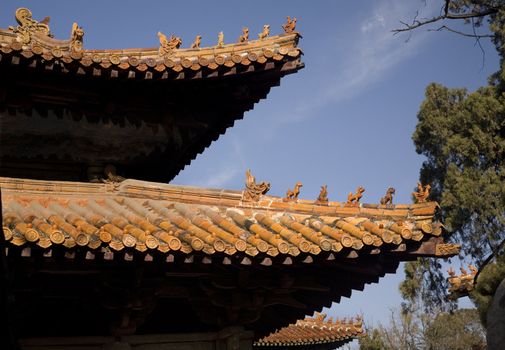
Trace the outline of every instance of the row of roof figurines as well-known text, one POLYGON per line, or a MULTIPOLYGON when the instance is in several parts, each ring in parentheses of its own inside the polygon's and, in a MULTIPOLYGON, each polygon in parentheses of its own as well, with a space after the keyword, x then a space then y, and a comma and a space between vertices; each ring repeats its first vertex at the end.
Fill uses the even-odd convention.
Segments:
MULTIPOLYGON (((182 45, 182 39, 173 35, 169 38, 161 32, 157 32, 160 42, 160 55, 162 56, 178 48, 182 45)), ((288 16, 286 23, 281 26, 285 33, 288 34, 295 33, 297 18, 288 16)), ((249 40, 249 27, 243 27, 242 31, 242 35, 239 36, 237 43, 247 43, 249 40)), ((258 40, 265 40, 270 34, 270 25, 265 24, 261 33, 258 34, 258 40)), ((190 47, 192 49, 198 49, 200 48, 202 36, 198 34, 190 47)), ((224 46, 224 33, 222 31, 218 33, 218 39, 216 47, 220 48, 224 46)))
MULTIPOLYGON (((246 184, 242 200, 248 202, 255 202, 259 201, 261 195, 266 194, 270 189, 270 183, 266 182, 256 183, 256 178, 252 175, 250 170, 246 170, 246 184)), ((421 182, 418 182, 417 191, 411 193, 415 203, 422 203, 426 202, 429 196, 431 187, 429 184, 423 186, 421 182)), ((360 201, 366 188, 359 186, 355 193, 350 192, 347 197, 346 205, 353 206, 359 206, 360 201)), ((287 190, 285 197, 283 197, 283 201, 287 202, 292 201, 297 201, 300 193, 300 190, 303 185, 301 182, 297 182, 293 188, 287 190)), ((395 193, 395 188, 389 187, 384 197, 380 199, 380 205, 393 205, 393 197, 395 193)), ((328 196, 327 185, 322 185, 319 195, 315 202, 317 204, 324 205, 328 204, 328 196)))
MULTIPOLYGON (((50 17, 48 16, 39 22, 32 18, 32 12, 26 8, 18 8, 15 14, 15 18, 19 25, 15 27, 10 26, 8 29, 17 34, 16 40, 22 43, 27 44, 32 41, 32 34, 36 34, 49 37, 53 37, 49 27, 50 17)), ((179 48, 182 44, 182 38, 172 35, 168 38, 164 33, 158 32, 157 34, 160 42, 159 53, 162 56, 170 53, 174 50, 179 48)), ((72 28, 70 42, 70 48, 73 52, 82 50, 84 31, 77 23, 73 23, 72 28)), ((296 33, 297 18, 288 16, 286 23, 281 26, 286 34, 296 33)), ((244 27, 238 39, 238 43, 247 43, 249 40, 249 29, 244 27)), ((263 28, 262 32, 258 34, 258 40, 266 39, 270 34, 270 25, 266 24, 263 28)), ((202 36, 198 34, 190 47, 192 49, 200 49, 202 36)), ((218 41, 216 47, 220 48, 224 46, 224 34, 221 30, 218 35, 218 41)))

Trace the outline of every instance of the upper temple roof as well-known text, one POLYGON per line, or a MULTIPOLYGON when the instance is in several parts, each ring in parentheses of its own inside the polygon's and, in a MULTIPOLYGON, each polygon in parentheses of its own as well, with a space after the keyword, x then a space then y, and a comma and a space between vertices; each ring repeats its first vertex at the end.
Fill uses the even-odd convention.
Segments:
POLYGON ((114 50, 89 50, 83 46, 84 31, 77 23, 72 27, 70 40, 57 40, 51 36, 48 20, 36 21, 28 9, 17 9, 16 16, 19 25, 0 31, 0 122, 1 126, 0 176, 54 180, 89 181, 108 164, 114 165, 120 175, 129 178, 168 183, 199 154, 260 101, 266 98, 271 88, 279 85, 282 77, 302 69, 301 51, 297 46, 300 35, 289 25, 283 34, 270 36, 268 29, 258 39, 243 39, 240 43, 226 44, 221 38, 215 47, 200 48, 198 43, 193 43, 194 48, 181 47, 179 38, 158 33, 160 45, 154 48, 114 50))
POLYGON ((299 35, 292 27, 285 27, 285 34, 270 36, 269 25, 267 31, 259 34, 257 39, 242 38, 238 43, 224 44, 224 35, 217 40, 216 46, 201 48, 198 37, 190 48, 181 48, 182 40, 174 35, 169 38, 159 31, 160 47, 105 50, 90 50, 83 47, 84 30, 75 23, 72 28, 70 38, 66 40, 54 39, 50 31, 48 18, 40 22, 33 19, 31 11, 25 8, 21 8, 16 11, 18 26, 0 30, 0 50, 4 59, 10 60, 12 65, 18 65, 25 61, 34 67, 42 65, 69 74, 100 76, 109 78, 146 79, 188 79, 220 76, 273 68, 273 62, 282 62, 284 71, 297 70, 303 66, 299 60, 301 52, 297 47, 299 35))

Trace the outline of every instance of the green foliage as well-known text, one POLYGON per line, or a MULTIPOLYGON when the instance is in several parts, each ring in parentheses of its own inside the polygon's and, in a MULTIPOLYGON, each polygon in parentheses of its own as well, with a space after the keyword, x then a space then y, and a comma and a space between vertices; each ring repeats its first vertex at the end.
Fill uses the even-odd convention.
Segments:
POLYGON ((492 302, 493 295, 494 295, 497 288, 503 279, 505 279, 505 254, 502 254, 492 263, 485 266, 478 276, 478 280, 474 290, 472 291, 470 296, 477 306, 482 324, 486 325, 486 317, 487 311, 492 302))
POLYGON ((450 89, 437 84, 430 84, 426 90, 426 99, 422 104, 418 117, 419 121, 413 137, 417 152, 428 156, 421 170, 421 181, 432 184, 433 195, 440 203, 448 229, 453 232, 453 239, 463 243, 463 251, 477 260, 481 260, 494 249, 495 245, 502 240, 505 235, 505 153, 505 101, 502 95, 497 93, 495 87, 489 86, 470 94, 464 89, 450 89))
POLYGON ((439 313, 436 317, 428 326, 425 332, 425 349, 449 349, 460 350, 485 349, 485 340, 483 328, 479 321, 478 314, 475 309, 462 309, 449 313, 439 313))
POLYGON ((484 331, 479 321, 478 312, 474 309, 461 309, 450 313, 442 312, 435 313, 431 316, 418 311, 414 312, 392 312, 388 325, 379 325, 372 329, 367 329, 367 334, 359 340, 360 350, 393 349, 418 350, 444 349, 465 350, 485 349, 485 337, 484 331))
POLYGON ((446 300, 445 293, 448 287, 447 280, 442 271, 440 262, 433 259, 423 258, 412 262, 407 262, 404 266, 405 280, 401 282, 399 287, 400 293, 405 301, 402 305, 403 312, 415 312, 421 309, 428 312, 453 310, 457 304, 453 301, 446 300))
MULTIPOLYGON (((467 23, 478 27, 487 23, 493 36, 492 40, 501 59, 499 71, 490 77, 488 85, 470 93, 465 88, 451 89, 432 82, 426 89, 425 98, 418 114, 418 122, 413 138, 418 153, 425 155, 427 159, 423 164, 420 175, 422 183, 430 183, 432 187, 431 199, 437 200, 441 205, 444 223, 451 234, 447 239, 462 244, 462 253, 479 266, 490 253, 497 254, 505 238, 505 71, 504 67, 505 51, 505 2, 496 0, 451 0, 449 4, 450 13, 465 15, 467 23), (484 16, 472 16, 480 13, 484 16)), ((440 263, 434 260, 422 260, 414 263, 409 263, 405 266, 407 278, 399 287, 409 307, 413 304, 415 298, 420 296, 427 308, 432 310, 443 305, 447 285, 440 263)), ((480 314, 484 315, 497 286, 504 276, 503 262, 485 268, 479 277, 476 288, 471 295, 478 306, 480 314)))
POLYGON ((386 346, 386 345, 383 339, 383 335, 379 329, 369 329, 363 337, 359 338, 359 342, 360 350, 389 350, 390 348, 386 346))

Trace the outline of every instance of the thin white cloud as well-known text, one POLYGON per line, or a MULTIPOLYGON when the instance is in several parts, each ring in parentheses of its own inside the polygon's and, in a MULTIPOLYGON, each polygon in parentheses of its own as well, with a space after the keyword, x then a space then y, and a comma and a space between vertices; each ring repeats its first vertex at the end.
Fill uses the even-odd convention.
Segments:
POLYGON ((419 2, 384 0, 377 3, 368 16, 353 28, 337 28, 338 32, 333 35, 336 39, 342 31, 350 33, 344 39, 334 43, 332 52, 328 53, 333 57, 338 57, 339 63, 334 66, 335 70, 329 75, 327 71, 324 76, 314 77, 319 80, 318 89, 314 89, 308 94, 288 113, 279 116, 276 121, 279 126, 287 122, 291 122, 305 120, 314 116, 318 110, 328 104, 335 104, 361 95, 394 70, 394 68, 413 55, 418 52, 429 36, 423 31, 416 32, 411 40, 405 41, 406 36, 394 35, 391 30, 400 26, 400 20, 413 19, 419 9, 421 15, 428 17, 437 10, 435 2, 428 2, 426 6, 419 2))
POLYGON ((234 177, 238 175, 239 170, 234 164, 228 163, 221 167, 219 172, 214 174, 208 178, 202 183, 197 185, 201 187, 214 188, 222 188, 227 186, 225 185, 231 181, 234 177))
POLYGON ((229 151, 221 153, 227 157, 227 158, 222 161, 219 167, 219 171, 205 178, 205 180, 197 184, 198 186, 210 188, 224 188, 242 172, 246 170, 246 164, 240 140, 236 137, 232 136, 226 143, 229 147, 229 151))

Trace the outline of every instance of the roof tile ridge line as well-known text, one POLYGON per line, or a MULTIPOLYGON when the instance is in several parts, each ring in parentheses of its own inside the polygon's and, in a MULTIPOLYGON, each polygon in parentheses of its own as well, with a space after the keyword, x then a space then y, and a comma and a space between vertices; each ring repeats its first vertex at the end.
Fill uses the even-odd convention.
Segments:
MULTIPOLYGON (((198 50, 187 48, 180 48, 175 51, 173 55, 177 57, 186 53, 194 53, 197 57, 203 53, 207 55, 232 54, 236 52, 245 52, 259 50, 277 45, 280 47, 294 42, 293 48, 300 50, 297 45, 297 41, 301 36, 297 33, 284 33, 278 35, 270 36, 265 39, 260 39, 250 40, 247 44, 239 43, 230 43, 221 48, 214 46, 209 46, 203 47, 198 50)), ((83 49, 80 51, 84 54, 105 54, 134 55, 142 55, 146 53, 153 54, 159 57, 159 46, 155 47, 145 47, 141 48, 137 47, 116 49, 83 49)), ((69 39, 53 39, 56 40, 66 42, 71 40, 69 39)))
MULTIPOLYGON (((345 217, 353 216, 364 217, 373 219, 380 218, 391 218, 393 213, 393 217, 411 218, 412 216, 410 205, 406 208, 391 208, 380 214, 374 213, 373 210, 382 210, 386 208, 366 208, 346 206, 341 201, 342 205, 325 205, 323 206, 315 202, 311 203, 283 202, 279 196, 264 196, 257 202, 240 201, 238 208, 264 210, 274 212, 281 212, 298 213, 307 215, 345 217), (323 208, 333 209, 334 211, 330 213, 319 213, 315 210, 322 207, 323 208), (355 211, 355 213, 350 213, 350 211, 355 211)), ((434 214, 422 216, 428 219, 434 216, 434 214)))
POLYGON ((104 183, 81 182, 71 181, 35 180, 37 179, 18 178, 0 177, 0 185, 4 191, 9 192, 40 193, 69 194, 105 194, 110 184, 104 183))
POLYGON ((198 187, 181 185, 175 185, 127 179, 120 184, 118 190, 117 194, 128 197, 132 197, 153 199, 172 200, 193 203, 220 205, 220 200, 234 201, 239 202, 243 191, 222 189, 202 188, 198 187), (202 201, 202 198, 207 199, 202 201))

